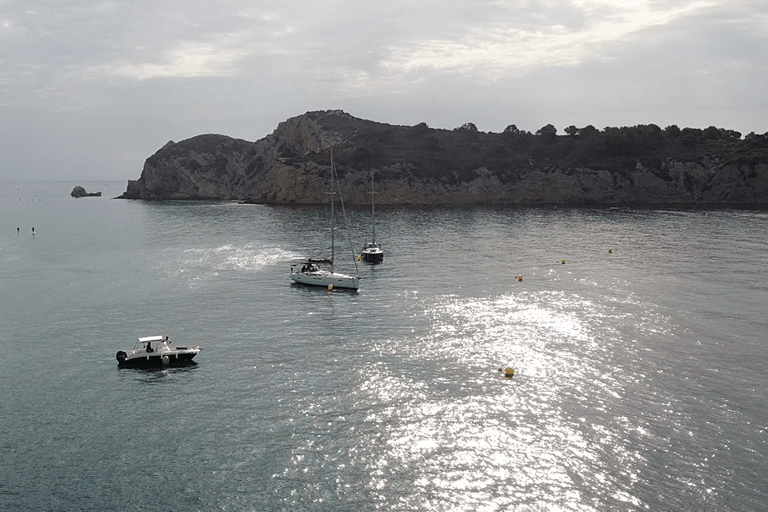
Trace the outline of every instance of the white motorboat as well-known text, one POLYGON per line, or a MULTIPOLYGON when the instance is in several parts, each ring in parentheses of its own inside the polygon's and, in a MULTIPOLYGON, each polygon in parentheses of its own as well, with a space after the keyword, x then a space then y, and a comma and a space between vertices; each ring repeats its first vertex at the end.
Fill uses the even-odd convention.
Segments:
POLYGON ((193 358, 203 349, 199 346, 187 347, 172 346, 172 341, 166 336, 148 336, 139 338, 132 350, 118 351, 116 357, 120 368, 152 368, 175 367, 194 364, 193 358))
POLYGON ((371 174, 372 179, 371 196, 372 200, 371 205, 372 235, 372 241, 369 243, 367 237, 360 256, 361 260, 367 263, 379 263, 383 261, 384 253, 380 245, 376 242, 375 225, 374 200, 373 198, 375 193, 374 186, 373 171, 371 174))
MULTIPOLYGON (((330 193, 331 199, 331 259, 317 258, 309 258, 305 262, 292 264, 290 276, 293 281, 300 284, 324 287, 330 289, 335 288, 358 289, 359 277, 340 273, 334 271, 335 242, 334 201, 335 192, 334 185, 336 176, 333 160, 333 153, 331 149, 331 189, 330 193)), ((357 263, 353 255, 353 261, 357 271, 357 263)), ((341 203, 343 209, 343 200, 340 193, 341 203)))

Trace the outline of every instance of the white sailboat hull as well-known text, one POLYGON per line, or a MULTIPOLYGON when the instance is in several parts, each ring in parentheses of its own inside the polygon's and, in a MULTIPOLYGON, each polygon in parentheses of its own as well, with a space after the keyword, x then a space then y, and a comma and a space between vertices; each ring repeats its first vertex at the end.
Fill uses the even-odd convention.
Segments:
POLYGON ((331 285, 335 288, 343 288, 358 289, 359 282, 359 278, 343 274, 321 270, 312 272, 292 272, 290 276, 297 283, 308 285, 321 286, 326 288, 331 285))

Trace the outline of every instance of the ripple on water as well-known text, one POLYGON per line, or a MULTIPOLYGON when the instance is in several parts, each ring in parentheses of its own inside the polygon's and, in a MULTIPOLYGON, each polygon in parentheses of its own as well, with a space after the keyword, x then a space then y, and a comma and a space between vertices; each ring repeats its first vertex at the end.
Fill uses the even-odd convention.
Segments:
MULTIPOLYGON (((397 338, 376 341, 370 348, 380 359, 359 371, 360 385, 349 398, 357 418, 344 417, 364 427, 356 429, 354 447, 332 456, 341 482, 350 470, 369 474, 368 490, 392 508, 500 510, 513 504, 520 510, 552 507, 567 510, 588 510, 598 503, 594 499, 608 483, 619 489, 630 489, 638 474, 619 472, 614 463, 643 463, 639 453, 622 440, 631 425, 626 416, 620 416, 615 404, 633 378, 618 368, 609 371, 612 355, 606 346, 619 342, 613 329, 605 329, 615 312, 584 297, 562 293, 543 292, 504 296, 493 299, 435 298, 427 309, 431 329, 413 339, 397 338), (517 370, 514 379, 505 379, 496 367, 511 365, 517 370), (602 422, 592 421, 598 413, 602 422)), ((328 439, 323 436, 296 449, 292 471, 312 471, 313 462, 307 459, 309 453, 335 453, 328 439)), ((631 492, 621 490, 612 498, 618 503, 638 505, 639 501, 631 492)), ((317 416, 311 408, 304 411, 307 416, 317 416)))

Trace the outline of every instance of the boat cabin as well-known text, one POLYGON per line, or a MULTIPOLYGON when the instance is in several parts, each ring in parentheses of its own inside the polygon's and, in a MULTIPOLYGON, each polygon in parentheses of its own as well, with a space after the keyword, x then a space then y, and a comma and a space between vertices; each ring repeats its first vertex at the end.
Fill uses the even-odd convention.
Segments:
POLYGON ((310 258, 305 262, 300 263, 301 269, 298 268, 299 264, 292 264, 291 267, 292 273, 298 273, 299 271, 302 273, 309 273, 318 272, 325 269, 322 268, 333 264, 330 259, 310 258))
POLYGON ((135 351, 140 351, 147 352, 147 345, 151 343, 152 351, 155 351, 166 343, 169 343, 170 341, 167 337, 159 336, 149 336, 145 337, 140 337, 137 342, 133 349, 135 351))

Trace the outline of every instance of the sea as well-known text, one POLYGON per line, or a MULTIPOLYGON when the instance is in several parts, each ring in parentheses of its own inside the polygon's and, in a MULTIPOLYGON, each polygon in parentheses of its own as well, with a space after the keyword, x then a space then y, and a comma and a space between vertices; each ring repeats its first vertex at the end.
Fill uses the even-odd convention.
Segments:
POLYGON ((331 255, 330 207, 249 205, 219 201, 146 201, 117 199, 127 182, 0 182, 0 511, 762 511, 768 506, 768 211, 746 209, 469 206, 375 208, 336 205, 334 248, 337 271, 361 276, 357 292, 295 285, 289 278, 291 262, 331 255), (168 335, 175 345, 203 347, 193 366, 154 370, 119 369, 114 355, 148 335, 168 335), (354 258, 373 228, 385 252, 383 264, 369 265, 354 258), (102 197, 70 198, 76 184, 102 197))

